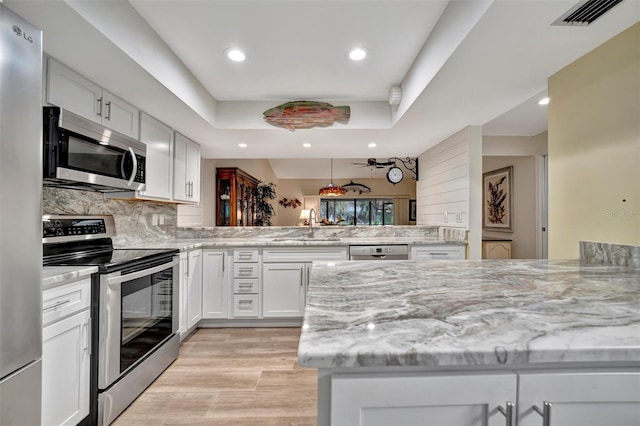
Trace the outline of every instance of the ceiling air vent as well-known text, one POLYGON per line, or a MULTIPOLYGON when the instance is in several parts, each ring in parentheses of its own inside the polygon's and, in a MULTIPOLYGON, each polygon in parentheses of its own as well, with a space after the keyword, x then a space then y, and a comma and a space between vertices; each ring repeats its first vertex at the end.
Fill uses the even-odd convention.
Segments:
POLYGON ((587 26, 624 0, 584 0, 577 4, 551 24, 557 26, 587 26))

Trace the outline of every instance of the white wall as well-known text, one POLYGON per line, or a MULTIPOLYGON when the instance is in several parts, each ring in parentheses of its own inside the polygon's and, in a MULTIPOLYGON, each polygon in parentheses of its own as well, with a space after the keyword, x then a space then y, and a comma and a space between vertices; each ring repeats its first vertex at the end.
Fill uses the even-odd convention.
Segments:
POLYGON ((549 258, 577 258, 579 253, 578 241, 586 240, 625 244, 640 244, 640 22, 550 77, 548 87, 551 100, 548 111, 549 133, 549 258))
POLYGON ((547 154, 547 146, 548 132, 545 131, 535 136, 483 136, 483 141, 482 150, 483 156, 532 156, 538 154, 547 154))
POLYGON ((420 178, 416 187, 417 211, 417 225, 435 225, 465 228, 469 230, 469 258, 481 259, 481 239, 482 143, 481 126, 469 126, 419 156, 420 178))

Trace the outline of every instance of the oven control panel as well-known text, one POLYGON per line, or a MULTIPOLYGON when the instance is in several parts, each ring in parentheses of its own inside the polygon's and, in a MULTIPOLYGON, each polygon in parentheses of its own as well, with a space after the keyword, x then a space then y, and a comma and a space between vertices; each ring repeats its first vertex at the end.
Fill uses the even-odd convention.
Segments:
POLYGON ((110 237, 115 229, 112 216, 57 216, 47 215, 43 217, 43 240, 48 241, 63 241, 75 239, 102 238, 110 237))

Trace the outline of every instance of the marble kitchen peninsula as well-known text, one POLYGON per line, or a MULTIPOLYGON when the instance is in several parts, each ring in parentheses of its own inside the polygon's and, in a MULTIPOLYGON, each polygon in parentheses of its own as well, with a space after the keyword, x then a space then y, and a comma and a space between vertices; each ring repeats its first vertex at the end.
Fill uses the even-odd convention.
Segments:
POLYGON ((552 425, 640 425, 640 269, 625 266, 589 265, 567 260, 488 260, 483 261, 403 262, 314 262, 298 355, 300 366, 319 368, 318 425, 350 425, 417 424, 428 425, 479 424, 505 424, 532 425, 542 424, 544 414, 552 425))

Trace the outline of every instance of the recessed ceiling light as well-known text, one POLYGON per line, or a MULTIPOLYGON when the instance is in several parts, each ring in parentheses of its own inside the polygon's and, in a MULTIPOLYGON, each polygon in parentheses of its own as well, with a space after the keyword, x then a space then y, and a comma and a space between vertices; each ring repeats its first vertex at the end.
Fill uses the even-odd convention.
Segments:
POLYGON ((241 62, 245 60, 246 59, 246 55, 240 50, 235 48, 230 49, 226 50, 226 54, 229 59, 235 62, 241 62))
POLYGON ((367 52, 365 48, 360 47, 356 47, 348 52, 348 58, 354 61, 358 61, 362 60, 367 56, 367 52))
POLYGON ((372 142, 368 144, 368 147, 370 148, 374 148, 378 145, 374 142, 372 142))
POLYGON ((550 98, 548 97, 546 97, 539 100, 538 104, 541 105, 545 105, 549 104, 550 100, 550 98))
POLYGON ((305 148, 310 148, 311 146, 311 144, 309 143, 304 143, 303 146, 305 148))
POLYGON ((240 143, 237 145, 241 148, 246 148, 247 146, 247 144, 245 143, 240 143))

